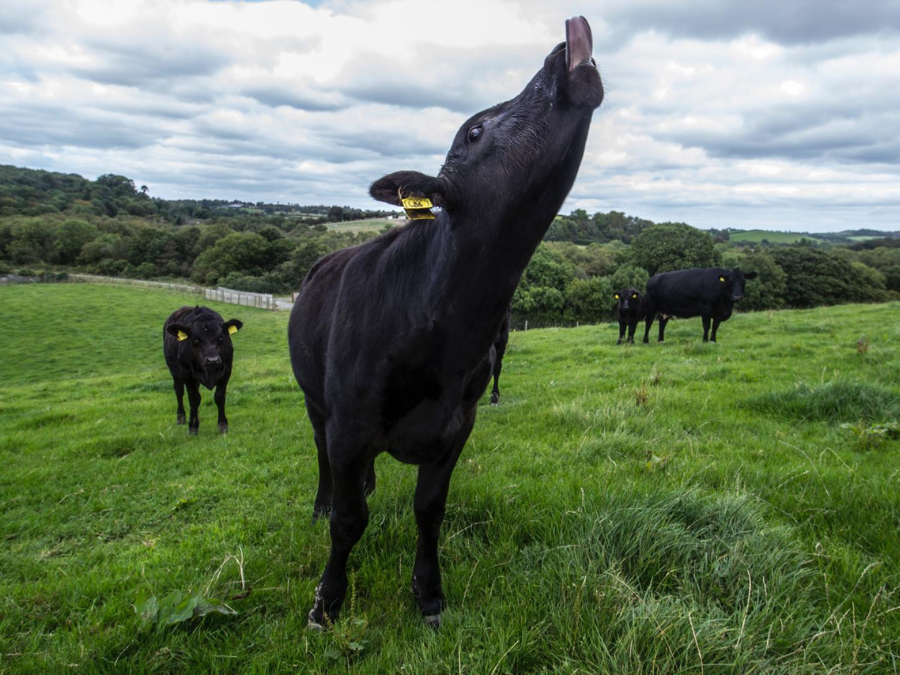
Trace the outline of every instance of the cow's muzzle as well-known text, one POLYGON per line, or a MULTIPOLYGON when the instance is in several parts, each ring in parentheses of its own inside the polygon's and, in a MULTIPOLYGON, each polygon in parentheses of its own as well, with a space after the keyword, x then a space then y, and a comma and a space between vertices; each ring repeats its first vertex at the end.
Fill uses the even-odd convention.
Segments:
POLYGON ((212 365, 214 366, 222 364, 221 356, 216 356, 206 357, 205 362, 208 365, 212 365))
POLYGON ((737 302, 743 299, 743 296, 741 295, 732 295, 732 301, 737 302))

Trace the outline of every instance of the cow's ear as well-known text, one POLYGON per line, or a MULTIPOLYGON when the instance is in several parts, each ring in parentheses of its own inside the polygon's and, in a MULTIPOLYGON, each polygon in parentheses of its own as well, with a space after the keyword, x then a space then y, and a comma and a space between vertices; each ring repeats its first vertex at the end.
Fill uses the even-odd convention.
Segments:
POLYGON ((754 271, 755 272, 746 272, 744 275, 745 279, 750 280, 757 278, 758 274, 758 273, 754 271))
POLYGON ((374 199, 397 206, 402 206, 401 200, 412 197, 428 197, 435 206, 446 206, 447 198, 442 181, 436 178, 414 171, 403 171, 390 174, 381 178, 373 183, 370 188, 370 194, 374 199))
POLYGON ((179 341, 186 340, 190 336, 190 332, 187 327, 181 324, 174 323, 166 327, 166 331, 175 338, 179 341))
POLYGON ((243 324, 240 320, 232 319, 224 323, 223 327, 229 334, 233 334, 242 328, 243 324))

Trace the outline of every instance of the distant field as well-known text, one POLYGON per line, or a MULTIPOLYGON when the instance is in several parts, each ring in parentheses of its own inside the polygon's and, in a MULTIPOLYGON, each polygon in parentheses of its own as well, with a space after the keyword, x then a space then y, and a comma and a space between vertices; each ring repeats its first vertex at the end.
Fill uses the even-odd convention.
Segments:
POLYGON ((733 232, 729 233, 729 241, 737 243, 743 242, 750 243, 759 243, 765 239, 774 244, 790 244, 798 242, 803 239, 819 241, 818 237, 809 234, 795 233, 774 232, 762 230, 751 230, 742 232, 733 232))
POLYGON ((856 236, 846 237, 850 240, 856 242, 861 242, 873 240, 877 239, 881 239, 883 237, 871 236, 866 236, 862 235, 860 236, 856 236))
POLYGON ((666 343, 617 347, 615 325, 513 332, 504 365, 501 406, 481 405, 477 424, 454 475, 440 547, 449 607, 439 633, 424 627, 409 588, 416 539, 412 505, 416 469, 380 456, 368 530, 350 558, 356 596, 335 628, 320 634, 306 631, 306 615, 329 550, 328 524, 309 524, 316 481, 316 452, 286 351, 286 313, 213 304, 226 317, 242 318, 228 400, 231 434, 218 436, 212 395, 204 389, 199 437, 175 424, 175 399, 160 347, 162 321, 175 308, 196 298, 158 291, 82 284, 0 288, 0 673, 230 673, 234 672, 473 673, 757 673, 896 672, 900 663, 900 443, 872 426, 900 420, 900 303, 735 315, 720 328, 720 344, 702 344, 700 319, 672 322, 666 343), (142 630, 134 608, 138 598, 197 592, 224 601, 239 613, 142 630))
POLYGON ((387 225, 394 227, 406 221, 379 219, 369 219, 336 223, 327 223, 326 226, 330 230, 349 232, 374 231, 381 231, 387 225))

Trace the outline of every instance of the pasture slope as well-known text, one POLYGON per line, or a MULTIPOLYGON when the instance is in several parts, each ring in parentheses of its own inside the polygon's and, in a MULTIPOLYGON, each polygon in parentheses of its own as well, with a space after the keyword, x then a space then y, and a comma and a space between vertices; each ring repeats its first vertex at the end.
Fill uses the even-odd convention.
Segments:
POLYGON ((822 240, 817 236, 805 233, 780 232, 763 230, 751 230, 747 231, 735 231, 729 233, 729 241, 736 243, 760 243, 764 240, 774 244, 791 244, 799 242, 803 239, 813 242, 818 242, 822 240))
POLYGON ((316 454, 286 353, 286 314, 213 304, 225 318, 242 318, 229 397, 230 435, 217 435, 212 395, 204 391, 199 437, 175 425, 175 400, 160 348, 162 320, 188 296, 107 286, 61 285, 0 288, 0 672, 309 672, 408 673, 895 672, 900 668, 900 442, 850 432, 839 424, 895 422, 900 414, 899 304, 737 315, 722 326, 719 345, 699 343, 700 320, 672 322, 667 343, 616 347, 616 325, 512 333, 504 368, 501 406, 482 406, 478 423, 454 476, 441 543, 449 610, 439 633, 424 627, 409 589, 416 534, 411 508, 415 470, 382 456, 369 527, 352 558, 355 592, 337 626, 322 634, 306 631, 306 616, 328 549, 327 525, 309 523, 316 482, 316 454), (138 597, 199 591, 233 606, 238 616, 209 616, 160 629, 142 628, 133 607, 138 597))

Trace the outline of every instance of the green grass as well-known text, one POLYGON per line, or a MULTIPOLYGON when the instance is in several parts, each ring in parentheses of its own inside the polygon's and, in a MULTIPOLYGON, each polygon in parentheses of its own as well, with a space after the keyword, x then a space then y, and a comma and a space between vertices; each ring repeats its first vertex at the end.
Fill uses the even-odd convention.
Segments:
POLYGON ((380 232, 386 225, 395 227, 403 221, 383 219, 381 218, 368 219, 352 221, 326 223, 327 229, 342 232, 380 232))
POLYGON ((800 233, 778 232, 762 230, 749 230, 749 231, 729 232, 729 241, 736 243, 759 243, 764 239, 773 244, 790 244, 798 242, 802 239, 813 241, 820 241, 817 236, 806 233, 800 233))
POLYGON ((286 352, 286 314, 215 304, 222 316, 243 319, 228 402, 231 434, 217 435, 212 397, 205 390, 198 438, 175 424, 175 399, 161 352, 161 325, 172 310, 195 299, 165 292, 87 285, 0 287, 0 671, 20 673, 78 672, 408 672, 412 673, 897 672, 900 662, 900 441, 861 444, 841 423, 896 421, 900 410, 900 303, 736 315, 721 328, 719 345, 702 343, 699 319, 670 323, 667 343, 617 347, 615 325, 513 332, 504 367, 501 406, 484 406, 454 476, 440 546, 449 607, 440 633, 423 626, 409 589, 416 542, 411 502, 416 471, 385 456, 378 459, 378 491, 370 497, 371 524, 350 560, 356 595, 335 628, 323 634, 306 631, 306 614, 328 553, 328 526, 309 524, 317 470, 311 435, 286 352), (143 629, 133 607, 141 595, 162 597, 172 592, 205 594, 228 602, 238 616, 210 616, 161 629, 143 629), (862 333, 869 337, 868 352, 856 351, 862 333))

